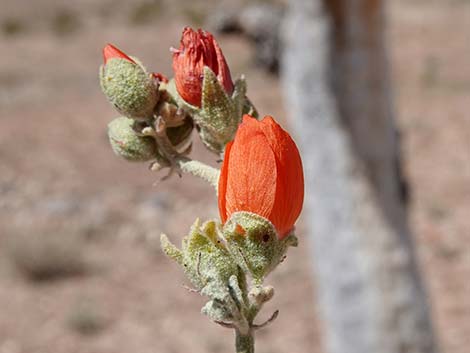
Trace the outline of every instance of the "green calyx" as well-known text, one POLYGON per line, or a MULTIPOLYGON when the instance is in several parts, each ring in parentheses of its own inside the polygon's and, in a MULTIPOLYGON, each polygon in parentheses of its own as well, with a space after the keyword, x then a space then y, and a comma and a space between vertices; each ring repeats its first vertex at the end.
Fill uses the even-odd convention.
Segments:
POLYGON ((246 272, 250 274, 255 282, 262 283, 265 277, 284 259, 288 246, 297 246, 297 238, 292 234, 280 240, 273 224, 266 219, 256 214, 248 212, 234 212, 223 228, 223 235, 226 240, 228 249, 239 266, 246 272))
POLYGON ((222 153, 227 143, 231 141, 234 137, 243 114, 249 114, 255 117, 259 116, 256 109, 246 96, 247 86, 243 76, 235 82, 233 91, 231 96, 228 95, 215 74, 207 65, 204 69, 204 76, 202 84, 202 89, 201 108, 189 104, 182 99, 177 92, 174 82, 171 80, 166 87, 166 89, 177 103, 180 106, 193 116, 194 120, 198 126, 199 135, 206 147, 212 151, 218 154, 222 153))
POLYGON ((157 153, 157 145, 155 141, 152 137, 144 136, 139 136, 135 131, 133 127, 134 125, 134 120, 124 117, 120 117, 115 119, 108 124, 108 135, 111 146, 115 154, 129 161, 135 161, 142 162, 154 159, 157 153))
POLYGON ((251 277, 256 284, 260 285, 264 279, 284 258, 289 246, 297 246, 297 238, 292 233, 280 241, 274 226, 268 220, 256 214, 248 212, 235 212, 223 227, 213 221, 208 221, 201 226, 199 219, 194 223, 188 236, 183 239, 181 250, 177 249, 164 234, 161 238, 162 248, 167 255, 179 263, 184 269, 192 283, 198 290, 202 290, 209 282, 226 283, 232 275, 239 276, 240 270, 251 277))
POLYGON ((200 311, 216 322, 236 322, 242 325, 247 326, 242 307, 245 308, 243 293, 244 277, 236 263, 232 259, 217 231, 217 224, 213 221, 206 222, 201 226, 198 219, 192 227, 188 236, 183 238, 181 250, 172 244, 164 234, 161 235, 161 246, 166 255, 173 259, 182 266, 189 280, 198 292, 209 297, 209 300, 200 311))
POLYGON ((203 290, 206 286, 215 282, 219 284, 227 282, 232 275, 238 275, 239 271, 238 267, 231 257, 217 231, 217 224, 213 221, 209 221, 201 225, 198 219, 192 227, 188 236, 183 238, 181 251, 168 241, 168 238, 164 235, 161 236, 161 240, 162 248, 166 255, 170 257, 183 266, 184 270, 191 282, 197 290, 203 290))
POLYGON ((225 145, 232 140, 241 121, 243 104, 245 99, 246 89, 246 84, 244 80, 239 80, 235 83, 234 90, 232 97, 228 96, 223 87, 212 70, 207 65, 204 69, 204 75, 202 87, 201 110, 195 119, 201 129, 201 137, 203 142, 214 152, 221 153, 225 145))
POLYGON ((138 120, 145 120, 151 117, 158 100, 158 87, 156 87, 155 82, 147 72, 143 66, 121 58, 112 58, 107 61, 106 65, 102 65, 100 69, 100 82, 102 90, 112 105, 122 114, 130 118, 138 120))
MULTIPOLYGON (((209 301, 204 305, 201 311, 216 323, 222 326, 235 329, 237 338, 253 340, 253 332, 264 327, 276 319, 278 311, 274 312, 269 320, 261 324, 254 324, 255 318, 265 303, 269 301, 274 295, 274 289, 270 286, 262 286, 263 278, 284 258, 287 248, 298 244, 295 235, 290 235, 282 240, 278 240, 276 231, 269 221, 255 214, 247 212, 238 212, 233 214, 229 221, 223 227, 219 222, 209 221, 201 225, 198 219, 194 223, 188 236, 183 238, 181 250, 172 244, 164 234, 161 235, 161 246, 166 255, 173 259, 182 266, 187 276, 196 289, 190 289, 208 297, 209 301), (247 281, 250 276, 252 280, 250 287, 247 281)), ((240 347, 244 346, 240 341, 240 347)))

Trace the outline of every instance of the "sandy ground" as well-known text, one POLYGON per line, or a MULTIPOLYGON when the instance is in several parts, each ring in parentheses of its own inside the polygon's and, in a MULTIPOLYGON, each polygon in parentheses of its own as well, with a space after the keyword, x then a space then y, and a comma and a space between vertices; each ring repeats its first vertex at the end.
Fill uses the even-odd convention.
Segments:
MULTIPOLYGON (((160 232, 165 232, 176 242, 185 234, 196 217, 217 218, 216 198, 211 188, 193 177, 185 176, 152 186, 161 176, 149 172, 146 165, 125 163, 113 155, 106 138, 106 124, 117 115, 99 90, 97 74, 103 44, 111 42, 140 58, 150 69, 172 75, 168 47, 177 45, 182 27, 186 24, 198 25, 203 19, 204 2, 196 1, 185 5, 175 2, 76 1, 67 5, 55 0, 42 0, 33 2, 0 0, 0 227, 0 353, 212 352, 233 351, 232 333, 215 325, 198 312, 204 300, 181 287, 185 280, 179 268, 162 255, 157 242, 160 232), (40 268, 49 280, 31 279, 40 268)), ((467 353, 470 342, 470 219, 470 116, 468 112, 470 93, 469 43, 470 23, 470 2, 462 0, 397 0, 390 7, 389 31, 394 82, 396 87, 396 111, 402 133, 407 174, 412 188, 411 222, 416 234, 417 250, 427 283, 442 350, 448 353, 467 353)), ((322 352, 321 321, 315 306, 314 278, 305 246, 290 251, 288 259, 268 280, 277 290, 275 297, 261 315, 260 320, 280 308, 281 315, 273 325, 258 334, 257 353, 322 352)), ((243 73, 248 77, 249 95, 263 114, 271 114, 282 120, 285 116, 278 80, 252 66, 252 47, 239 37, 221 37, 220 42, 235 77, 243 73)), ((196 143, 194 155, 215 166, 215 158, 196 143)))

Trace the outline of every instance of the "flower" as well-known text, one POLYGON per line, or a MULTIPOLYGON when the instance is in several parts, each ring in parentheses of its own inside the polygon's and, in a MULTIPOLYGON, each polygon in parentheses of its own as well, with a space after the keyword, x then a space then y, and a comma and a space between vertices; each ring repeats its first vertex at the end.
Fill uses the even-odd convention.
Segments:
POLYGON ((180 96, 188 103, 194 106, 201 107, 201 99, 202 83, 204 75, 203 72, 205 66, 209 67, 214 73, 225 90, 230 95, 234 88, 229 69, 222 52, 218 44, 210 33, 199 29, 196 31, 186 26, 183 31, 179 49, 172 49, 173 53, 173 69, 175 73, 175 81, 177 90, 180 96))
POLYGON ((133 60, 128 56, 120 50, 114 46, 110 44, 107 44, 103 49, 103 54, 104 64, 106 64, 108 60, 112 59, 113 58, 119 58, 124 59, 133 63, 135 63, 135 61, 133 60))
POLYGON ((268 115, 261 122, 248 115, 244 115, 233 141, 227 144, 219 181, 218 192, 219 213, 224 224, 235 212, 243 211, 255 213, 269 220, 275 226, 280 240, 288 235, 302 210, 304 191, 304 184, 302 164, 298 149, 289 134, 284 130, 268 115))

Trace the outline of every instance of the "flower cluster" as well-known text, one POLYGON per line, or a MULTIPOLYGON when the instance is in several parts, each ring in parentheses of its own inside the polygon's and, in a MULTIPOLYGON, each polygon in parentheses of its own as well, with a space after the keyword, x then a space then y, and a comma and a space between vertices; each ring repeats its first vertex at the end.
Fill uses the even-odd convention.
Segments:
POLYGON ((264 278, 285 258, 288 247, 298 244, 294 232, 294 225, 302 209, 304 190, 302 163, 298 149, 289 134, 269 115, 258 121, 258 113, 247 96, 247 87, 243 77, 233 81, 227 63, 220 47, 212 34, 202 30, 184 28, 179 49, 172 49, 174 77, 170 79, 159 73, 149 73, 139 60, 109 44, 103 48, 104 63, 100 70, 100 86, 110 102, 122 115, 108 124, 108 134, 111 146, 116 154, 130 161, 152 161, 151 170, 169 169, 170 173, 192 173, 212 183, 217 190, 220 221, 195 222, 188 236, 183 239, 182 249, 177 249, 164 234, 161 239, 163 251, 182 266, 195 289, 211 299, 201 310, 220 325, 235 328, 237 335, 237 349, 250 349, 254 329, 264 326, 253 324, 254 318, 265 302, 271 299, 274 293, 272 287, 263 285, 264 278), (220 171, 190 158, 192 133, 195 128, 206 147, 224 160, 220 171), (251 278, 252 286, 247 286, 247 278, 251 278))

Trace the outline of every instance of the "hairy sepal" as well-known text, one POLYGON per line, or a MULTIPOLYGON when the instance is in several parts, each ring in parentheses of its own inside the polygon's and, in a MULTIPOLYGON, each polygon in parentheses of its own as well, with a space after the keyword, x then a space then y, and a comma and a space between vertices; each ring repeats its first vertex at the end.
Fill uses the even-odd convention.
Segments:
POLYGON ((292 233, 280 240, 275 228, 271 222, 265 218, 253 213, 241 211, 233 213, 230 218, 225 224, 223 228, 223 233, 226 240, 228 249, 237 263, 245 272, 250 274, 255 283, 262 283, 264 279, 284 258, 289 246, 297 246, 297 237, 292 233))

